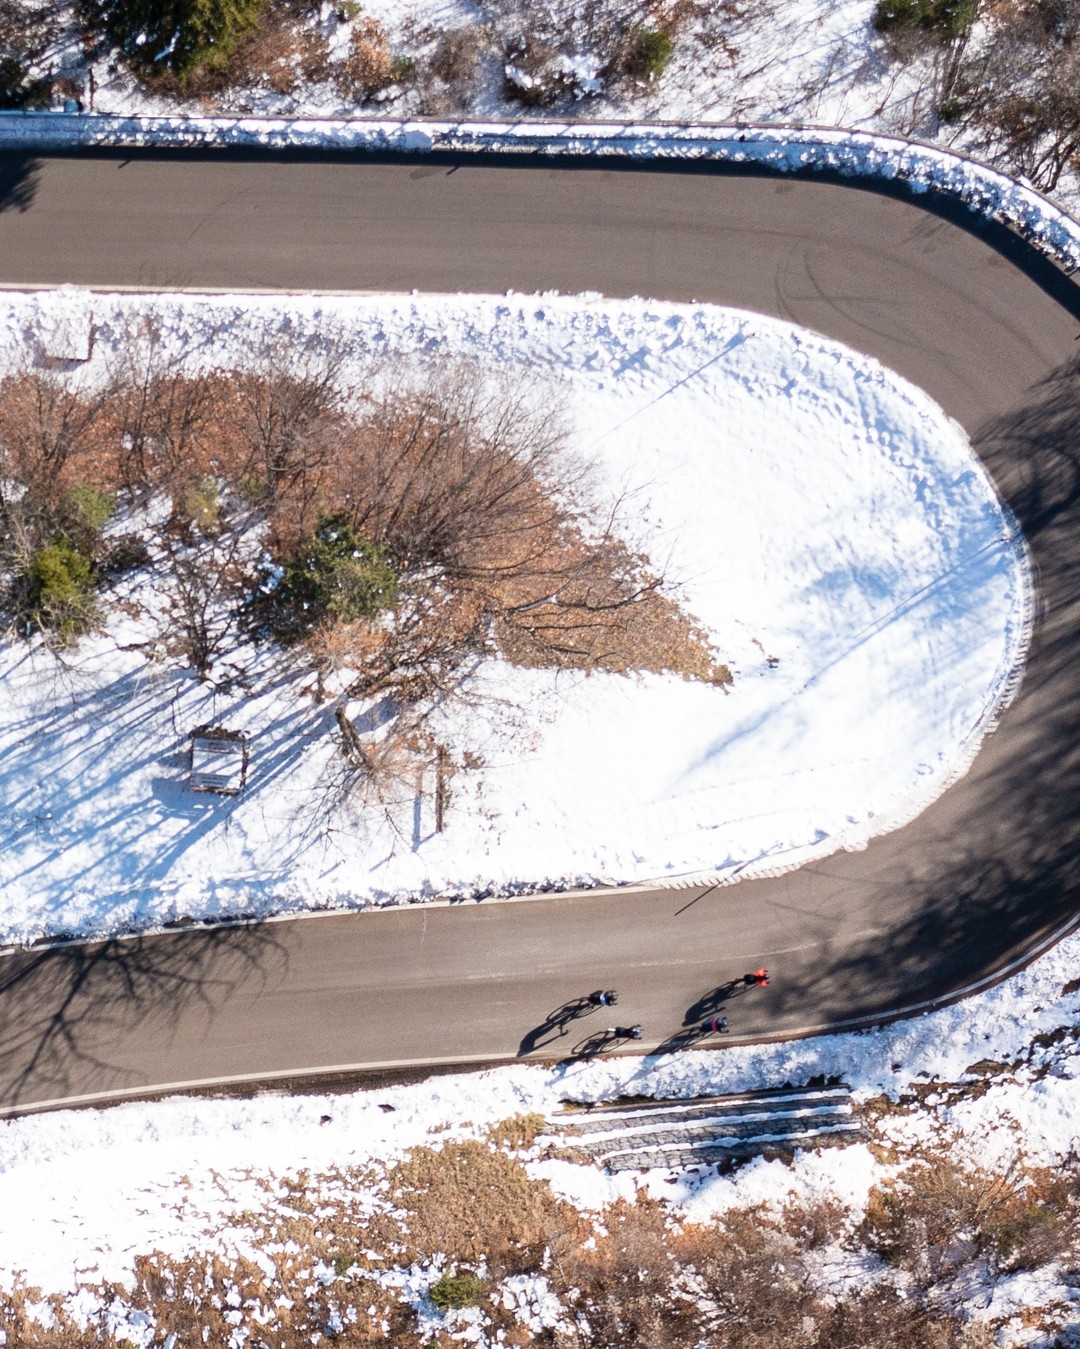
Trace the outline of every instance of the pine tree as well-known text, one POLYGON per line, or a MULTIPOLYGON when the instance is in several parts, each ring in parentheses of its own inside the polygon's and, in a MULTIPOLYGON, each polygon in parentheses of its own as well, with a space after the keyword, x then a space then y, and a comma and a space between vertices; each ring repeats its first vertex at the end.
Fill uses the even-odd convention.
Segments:
POLYGON ((196 67, 223 62, 240 35, 255 26, 265 0, 82 0, 83 17, 89 26, 102 32, 120 51, 132 68, 148 74, 168 70, 181 79, 196 67))

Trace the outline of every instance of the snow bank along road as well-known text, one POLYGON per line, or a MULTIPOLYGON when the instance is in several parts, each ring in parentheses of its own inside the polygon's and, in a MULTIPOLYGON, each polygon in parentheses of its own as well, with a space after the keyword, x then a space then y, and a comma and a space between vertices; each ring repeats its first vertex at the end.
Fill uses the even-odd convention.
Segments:
POLYGON ((1040 606, 1024 687, 966 777, 914 822, 856 854, 841 854, 782 877, 716 889, 664 890, 334 916, 6 955, 0 962, 0 1109, 138 1091, 195 1080, 299 1075, 337 1067, 494 1060, 513 1055, 551 1008, 596 986, 619 987, 621 1020, 643 1022, 647 1045, 666 1040, 707 990, 763 962, 774 972, 773 986, 738 997, 727 1009, 735 1036, 776 1035, 884 1013, 957 990, 1008 965, 1070 918, 1080 897, 1080 720, 1080 290, 998 227, 981 225, 961 208, 825 179, 679 167, 456 157, 358 158, 121 152, 39 156, 0 154, 0 282, 185 288, 470 291, 561 289, 713 301, 779 315, 870 353, 923 387, 962 423, 1023 527, 1035 558, 1040 606))

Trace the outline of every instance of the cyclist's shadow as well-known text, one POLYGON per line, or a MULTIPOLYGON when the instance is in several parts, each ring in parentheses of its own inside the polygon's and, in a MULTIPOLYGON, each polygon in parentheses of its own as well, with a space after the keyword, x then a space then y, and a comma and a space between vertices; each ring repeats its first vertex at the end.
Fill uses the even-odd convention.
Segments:
POLYGON ((600 1009, 599 1005, 588 997, 580 997, 571 1000, 550 1012, 542 1023, 532 1029, 520 1042, 518 1053, 519 1057, 526 1055, 566 1035, 569 1024, 585 1016, 591 1015, 600 1009))
POLYGON ((707 1025, 699 1023, 684 1028, 673 1033, 652 1052, 658 1057, 665 1054, 674 1053, 690 1048, 699 1043, 710 1038, 713 1033, 707 1025))
POLYGON ((729 980, 715 987, 699 997, 685 1012, 683 1020, 683 1028, 693 1028, 713 1016, 731 999, 747 991, 748 985, 745 978, 729 980))
POLYGON ((618 1028, 610 1027, 585 1038, 573 1047, 565 1058, 559 1061, 559 1066, 567 1066, 596 1056, 623 1044, 631 1043, 635 1037, 620 1033, 618 1028))

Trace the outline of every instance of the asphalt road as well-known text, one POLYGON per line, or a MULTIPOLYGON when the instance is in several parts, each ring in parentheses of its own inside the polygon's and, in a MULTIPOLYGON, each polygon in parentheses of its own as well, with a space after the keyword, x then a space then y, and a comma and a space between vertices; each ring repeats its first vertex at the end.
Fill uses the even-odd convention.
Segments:
POLYGON ((786 317, 872 354, 925 388, 963 425, 1025 530, 1037 567, 1040 609, 1023 689, 967 776, 904 830, 781 878, 716 889, 607 894, 324 917, 9 955, 0 960, 0 1110, 179 1083, 347 1068, 557 1056, 613 1017, 600 1012, 555 1041, 535 1030, 559 1004, 601 985, 620 988, 619 1020, 642 1022, 649 1045, 664 1042, 705 1011, 708 993, 762 962, 774 972, 771 988, 737 993, 723 1004, 737 1036, 770 1036, 884 1014, 985 979, 1031 950, 1080 909, 1080 680, 1074 671, 1080 604, 1080 291, 1006 234, 948 205, 819 180, 680 168, 657 170, 450 159, 371 160, 105 154, 64 157, 0 156, 0 283, 352 290, 484 291, 562 289, 715 301, 786 317))

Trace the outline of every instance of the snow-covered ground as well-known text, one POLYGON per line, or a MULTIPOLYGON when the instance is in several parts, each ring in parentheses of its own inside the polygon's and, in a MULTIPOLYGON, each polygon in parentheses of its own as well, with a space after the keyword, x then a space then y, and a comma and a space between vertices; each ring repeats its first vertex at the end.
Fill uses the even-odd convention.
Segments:
MULTIPOLYGON (((1029 593, 1021 546, 956 428, 923 395, 863 358, 768 320, 701 308, 509 297, 347 301, 229 298, 169 300, 174 347, 196 352, 211 327, 224 336, 214 358, 229 361, 267 324, 309 328, 342 318, 371 350, 540 367, 575 420, 574 444, 596 460, 609 490, 630 493, 640 544, 664 565, 736 674, 731 694, 662 677, 554 676, 493 666, 482 678, 534 714, 469 717, 446 729, 484 764, 457 778, 447 834, 437 837, 423 796, 394 822, 339 818, 333 832, 313 828, 320 788, 335 757, 330 720, 246 649, 235 654, 255 687, 243 698, 116 647, 119 625, 58 665, 42 650, 4 649, 0 711, 0 937, 25 941, 43 932, 113 930, 190 914, 278 910, 480 887, 648 878, 707 868, 769 870, 862 841, 917 811, 968 764, 1023 654, 1029 593), (191 726, 224 719, 252 731, 252 787, 238 802, 190 797, 178 753, 191 726)), ((0 1285, 19 1271, 90 1315, 101 1311, 75 1284, 129 1278, 137 1254, 215 1249, 261 1256, 235 1214, 263 1203, 268 1179, 392 1160, 417 1143, 480 1134, 486 1125, 525 1110, 549 1114, 565 1099, 728 1092, 839 1074, 863 1101, 885 1092, 897 1100, 937 1079, 942 1090, 885 1118, 874 1137, 916 1155, 947 1148, 1002 1170, 1017 1156, 1053 1166, 1076 1154, 1080 1132, 1078 938, 1073 936, 1008 983, 964 1003, 881 1031, 649 1060, 624 1058, 555 1070, 524 1067, 345 1096, 163 1102, 0 1123, 0 1285), (989 1060, 1014 1065, 981 1079, 967 1069, 989 1060)), ((871 0, 739 9, 683 45, 660 82, 585 110, 632 119, 621 147, 635 153, 714 153, 708 135, 661 134, 649 121, 809 121, 887 133, 919 129, 926 67, 890 64, 870 27, 871 0)), ((1034 194, 931 151, 902 154, 886 138, 797 135, 735 147, 724 152, 792 168, 808 161, 939 185, 1038 234, 1062 257, 1080 258, 1077 228, 1034 194)), ((801 1197, 834 1196, 857 1221, 871 1186, 890 1173, 879 1152, 862 1144, 738 1170, 637 1178, 689 1219, 801 1197)), ((1004 1327, 998 1342, 1047 1344, 1039 1309, 1068 1307, 1074 1292, 1054 1267, 979 1292, 966 1310, 1004 1327)), ((463 0, 374 0, 366 6, 401 51, 479 17, 463 0)), ((301 83, 293 94, 240 90, 198 111, 334 117, 359 111, 326 86, 301 83)), ((635 1181, 556 1161, 529 1163, 585 1211, 635 1193, 635 1181)), ((176 114, 177 104, 141 93, 127 74, 98 69, 96 108, 114 115, 176 114)), ((5 296, 1 329, 8 353, 62 299, 5 296)), ((274 140, 270 127, 175 122, 169 138, 274 140)), ((436 1330, 441 1320, 422 1298, 438 1269, 403 1270, 400 1281, 436 1330)), ((341 57, 353 23, 325 5, 316 22, 341 57)), ((140 301, 95 298, 100 357, 108 348, 110 316, 140 301)), ((469 111, 504 120, 498 75, 469 111)), ((402 89, 378 105, 388 118, 410 118, 419 110, 402 89)), ((134 1345, 155 1344, 149 1322, 134 1315, 121 1331, 134 1345)), ((33 119, 0 118, 0 135, 13 143, 33 132, 33 119)), ((279 136, 324 143, 343 133, 328 123, 279 136)), ((425 149, 433 128, 398 123, 402 145, 425 149)), ((851 1261, 838 1280, 871 1280, 880 1272, 851 1261)), ((86 76, 75 41, 57 64, 86 76)), ((495 139, 546 134, 502 122, 495 139)), ((72 137, 94 136, 89 118, 69 119, 72 137)), ((1075 1314, 1059 1309, 1045 1324, 1076 1326, 1075 1314)), ((1075 203, 1067 177, 1057 199, 1075 203)))
MULTIPOLYGON (((779 1044, 685 1053, 658 1059, 621 1058, 554 1069, 521 1066, 351 1094, 300 1097, 262 1096, 246 1101, 176 1099, 98 1111, 64 1112, 0 1123, 0 1282, 9 1287, 17 1270, 46 1292, 72 1293, 78 1282, 129 1281, 135 1255, 156 1250, 179 1257, 198 1248, 252 1254, 252 1235, 233 1215, 258 1210, 283 1179, 390 1162, 418 1144, 483 1135, 488 1125, 526 1111, 551 1116, 565 1100, 588 1102, 624 1096, 690 1096, 804 1082, 816 1074, 843 1076, 859 1102, 886 1095, 903 1104, 873 1128, 872 1145, 887 1144, 899 1156, 932 1156, 937 1148, 1002 1173, 1014 1160, 1052 1168, 1075 1154, 1080 1130, 1080 999, 1074 975, 1080 956, 1080 937, 1073 936, 1010 980, 963 1003, 879 1030, 779 1044), (971 1068, 996 1061, 990 1077, 971 1068)), ((860 1145, 800 1154, 793 1164, 758 1160, 725 1177, 708 1167, 674 1177, 666 1171, 614 1176, 559 1160, 532 1160, 528 1168, 584 1210, 598 1211, 621 1196, 633 1201, 639 1185, 671 1205, 673 1213, 698 1223, 727 1210, 833 1196, 857 1223, 870 1189, 895 1169, 876 1146, 860 1145)), ((1023 1328, 1039 1322, 1039 1308, 1067 1307, 1074 1297, 1067 1280, 1051 1266, 973 1291, 966 1313, 1006 1325, 1001 1345, 1053 1342, 1023 1328)), ((822 1278, 880 1278, 881 1267, 846 1258, 822 1278)), ((418 1302, 440 1272, 437 1266, 409 1271, 405 1281, 418 1302)), ((123 1331, 136 1345, 158 1343, 135 1316, 123 1331)), ((307 1193, 318 1202, 322 1181, 312 1179, 307 1193)))
MULTIPOLYGON (((241 361, 273 332, 346 328, 356 344, 356 378, 376 359, 477 360, 493 373, 538 372, 572 424, 571 449, 595 464, 600 498, 623 495, 630 541, 663 567, 734 673, 731 691, 670 676, 554 673, 487 662, 470 685, 481 706, 458 705, 434 729, 460 764, 444 833, 436 834, 424 784, 387 813, 326 802, 339 760, 332 710, 302 693, 310 677, 244 645, 223 654, 208 681, 132 647, 154 635, 127 613, 61 656, 10 636, 0 652, 0 797, 5 825, 0 846, 0 931, 8 940, 143 927, 183 915, 216 916, 599 881, 621 883, 707 872, 723 878, 780 871, 867 840, 913 816, 967 768, 1022 662, 1029 597, 1023 548, 961 432, 928 398, 867 358, 773 320, 710 308, 559 298, 93 298, 99 367, 136 312, 152 304, 172 351, 193 369, 241 361), (236 799, 191 794, 183 755, 190 731, 212 722, 248 732, 252 759, 246 791, 236 799)), ((36 330, 54 331, 67 306, 86 302, 63 294, 5 297, 0 334, 9 360, 36 330)))
MULTIPOLYGON (((659 82, 608 90, 600 105, 612 114, 667 121, 768 120, 800 119, 817 124, 908 131, 913 103, 925 75, 921 70, 899 71, 886 60, 883 44, 870 25, 875 0, 799 0, 789 5, 724 6, 676 44, 674 58, 659 82)), ((329 60, 346 58, 354 29, 371 20, 381 25, 394 52, 423 52, 440 33, 484 26, 500 8, 461 0, 368 0, 352 14, 342 6, 324 2, 312 27, 327 38, 329 60)), ((306 80, 295 61, 296 86, 285 94, 270 87, 232 88, 217 96, 222 112, 338 116, 358 112, 356 100, 343 97, 331 83, 306 80)), ((95 110, 114 114, 170 112, 176 103, 143 90, 123 68, 110 72, 97 65, 95 110)), ((504 68, 490 50, 471 112, 483 117, 529 110, 506 102, 502 95, 504 68)), ((604 60, 581 24, 576 35, 583 92, 598 89, 588 78, 604 60)), ((416 112, 419 98, 406 80, 378 92, 375 106, 416 112)), ((575 20, 555 3, 531 7, 534 26, 575 20)), ((74 41, 61 56, 65 69, 82 70, 86 61, 74 41)), ((583 99, 582 110, 597 105, 583 99)))

